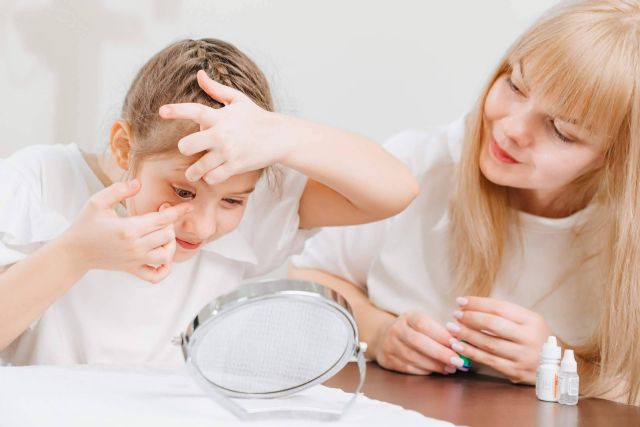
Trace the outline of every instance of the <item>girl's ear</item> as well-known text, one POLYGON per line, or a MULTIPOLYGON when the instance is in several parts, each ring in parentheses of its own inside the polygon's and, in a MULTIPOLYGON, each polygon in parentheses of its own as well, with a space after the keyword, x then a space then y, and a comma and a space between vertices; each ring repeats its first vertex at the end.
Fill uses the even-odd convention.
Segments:
POLYGON ((131 150, 132 137, 130 124, 121 118, 113 123, 110 133, 110 146, 111 152, 117 164, 122 170, 129 170, 129 157, 131 150))

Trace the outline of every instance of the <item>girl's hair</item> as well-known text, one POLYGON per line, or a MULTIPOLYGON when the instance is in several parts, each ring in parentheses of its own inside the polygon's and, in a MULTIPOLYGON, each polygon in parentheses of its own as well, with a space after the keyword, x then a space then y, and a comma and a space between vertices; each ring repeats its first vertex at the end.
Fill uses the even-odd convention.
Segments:
POLYGON ((528 86, 547 103, 555 107, 558 116, 577 118, 582 126, 606 138, 604 166, 598 170, 577 179, 566 193, 561 210, 574 213, 593 201, 587 228, 577 231, 577 237, 591 235, 582 241, 587 247, 586 259, 597 253, 602 276, 596 279, 602 296, 602 317, 594 336, 578 353, 595 368, 586 382, 586 393, 598 396, 622 384, 631 404, 640 402, 640 252, 640 0, 565 1, 547 13, 512 45, 487 84, 473 111, 467 118, 463 155, 457 172, 456 189, 451 205, 451 244, 455 291, 464 294, 489 295, 501 266, 507 238, 517 224, 517 214, 511 206, 508 188, 491 183, 481 172, 479 162, 483 133, 483 107, 489 90, 499 77, 509 72, 514 64, 522 64, 528 86))
POLYGON ((132 170, 139 160, 148 156, 166 153, 177 149, 177 143, 181 137, 198 130, 198 126, 190 122, 161 119, 157 111, 162 105, 172 103, 200 103, 217 109, 223 105, 209 97, 198 85, 196 75, 199 70, 204 70, 212 79, 241 91, 265 110, 273 111, 273 102, 266 78, 254 62, 234 46, 221 40, 207 38, 198 40, 184 40, 173 43, 156 54, 140 69, 129 89, 123 105, 122 116, 130 125, 133 139, 130 166, 132 170))

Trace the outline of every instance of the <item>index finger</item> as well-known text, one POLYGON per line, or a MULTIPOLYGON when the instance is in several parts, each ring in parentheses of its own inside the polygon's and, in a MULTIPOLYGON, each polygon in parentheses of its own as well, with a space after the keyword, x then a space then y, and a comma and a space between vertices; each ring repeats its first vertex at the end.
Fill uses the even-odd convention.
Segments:
POLYGON ((214 125, 216 112, 213 108, 197 103, 178 103, 176 104, 166 104, 159 108, 159 115, 164 119, 181 119, 190 120, 200 125, 209 127, 214 125))
POLYGON ((455 300, 461 308, 463 310, 475 311, 487 313, 499 316, 520 324, 526 323, 530 316, 530 310, 514 303, 487 297, 467 296, 469 297, 460 297, 455 300))
POLYGON ((449 340, 452 336, 445 327, 429 317, 418 312, 413 312, 407 315, 407 324, 413 329, 429 337, 435 341, 447 347, 449 346, 449 340))
POLYGON ((152 212, 138 216, 130 217, 129 220, 136 223, 135 226, 139 231, 141 236, 165 227, 175 222, 180 218, 194 209, 189 203, 181 203, 156 212, 152 212))

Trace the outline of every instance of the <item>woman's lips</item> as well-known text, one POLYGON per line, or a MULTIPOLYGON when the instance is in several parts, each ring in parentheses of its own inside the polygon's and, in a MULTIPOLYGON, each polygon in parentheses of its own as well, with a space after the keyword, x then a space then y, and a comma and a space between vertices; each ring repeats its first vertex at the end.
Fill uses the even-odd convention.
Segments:
POLYGON ((202 243, 202 242, 193 243, 177 238, 176 239, 177 244, 181 246, 183 248, 189 250, 194 250, 198 248, 202 243))
POLYGON ((499 161, 503 163, 512 164, 520 163, 497 145, 496 140, 491 136, 490 146, 490 150, 494 157, 499 161))

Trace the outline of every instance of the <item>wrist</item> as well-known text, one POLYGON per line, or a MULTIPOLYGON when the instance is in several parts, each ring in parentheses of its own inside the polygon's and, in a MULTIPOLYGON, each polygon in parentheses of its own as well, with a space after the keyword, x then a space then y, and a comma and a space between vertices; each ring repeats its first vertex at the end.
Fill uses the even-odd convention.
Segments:
POLYGON ((83 275, 87 272, 95 267, 90 256, 90 252, 82 240, 76 236, 69 229, 57 239, 51 243, 54 248, 61 256, 60 262, 66 262, 68 268, 78 275, 83 275))

